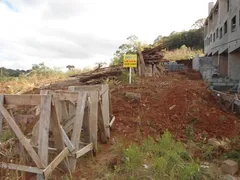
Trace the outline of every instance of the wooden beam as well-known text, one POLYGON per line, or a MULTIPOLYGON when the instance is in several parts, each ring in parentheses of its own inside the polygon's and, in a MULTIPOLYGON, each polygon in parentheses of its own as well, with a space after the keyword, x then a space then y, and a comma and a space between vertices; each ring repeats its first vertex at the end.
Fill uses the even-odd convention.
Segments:
POLYGON ((76 93, 70 93, 72 92, 66 93, 55 92, 54 91, 53 96, 61 101, 67 101, 76 102, 77 100, 78 94, 76 93))
POLYGON ((78 158, 92 150, 93 150, 93 143, 92 143, 88 144, 88 145, 84 147, 80 150, 76 152, 76 156, 77 160, 78 158))
MULTIPOLYGON (((0 113, 0 143, 2 141, 2 137, 3 127, 3 116, 1 112, 0 113)), ((0 104, 3 105, 4 101, 4 95, 0 95, 0 104)))
POLYGON ((39 127, 38 144, 38 153, 40 158, 46 167, 48 164, 48 151, 49 133, 50 124, 51 114, 51 99, 52 101, 51 95, 43 95, 41 99, 41 111, 39 123, 39 127))
POLYGON ((72 152, 76 149, 75 148, 70 140, 62 127, 63 126, 60 126, 62 134, 63 134, 63 137, 64 141, 70 152, 72 152))
POLYGON ((69 155, 69 151, 67 147, 51 162, 43 171, 44 177, 45 178, 46 178, 51 175, 51 174, 56 167, 69 155))
MULTIPOLYGON (((89 115, 89 111, 90 113, 89 108, 90 106, 88 105, 85 109, 83 123, 83 128, 84 138, 84 142, 89 143, 91 142, 91 138, 90 135, 91 137, 90 133, 91 135, 90 130, 90 126, 89 115)), ((89 99, 88 102, 89 104, 89 99)))
MULTIPOLYGON (((73 130, 71 140, 72 143, 75 148, 75 152, 76 151, 79 149, 79 145, 81 134, 82 127, 84 115, 85 108, 87 96, 87 93, 85 92, 79 92, 77 104, 76 113, 74 120, 73 130)), ((76 166, 76 159, 74 158, 70 158, 70 168, 73 172, 75 170, 76 166)))
POLYGON ((98 121, 98 111, 99 93, 96 91, 93 91, 89 92, 89 94, 90 99, 89 102, 89 120, 88 118, 89 124, 90 142, 94 143, 93 144, 94 150, 94 152, 97 152, 97 137, 98 121))
POLYGON ((62 115, 62 120, 67 119, 69 115, 69 113, 67 107, 66 101, 61 101, 61 105, 62 115))
POLYGON ((116 118, 115 117, 114 115, 110 123, 109 124, 110 129, 113 125, 113 123, 114 123, 116 118))
POLYGON ((101 141, 102 143, 106 143, 107 142, 107 138, 105 128, 106 130, 103 117, 102 108, 101 102, 98 102, 99 106, 98 104, 98 123, 99 131, 98 131, 100 134, 101 141))
POLYGON ((41 102, 41 95, 34 95, 36 94, 32 95, 25 94, 21 95, 4 95, 4 104, 10 105, 8 104, 19 105, 39 105, 41 102))
POLYGON ((44 168, 45 166, 44 164, 39 157, 33 148, 29 143, 24 135, 18 126, 15 121, 11 116, 7 110, 0 104, 0 111, 8 123, 12 130, 15 134, 21 143, 25 148, 28 153, 36 164, 38 168, 44 168))
POLYGON ((0 164, 0 168, 14 170, 26 172, 38 174, 43 174, 43 170, 40 169, 36 167, 27 166, 23 165, 8 163, 1 162, 0 164))
POLYGON ((60 151, 62 151, 65 147, 64 143, 63 136, 60 123, 58 119, 58 117, 56 111, 56 107, 52 105, 51 108, 51 129, 53 136, 55 147, 60 151))
POLYGON ((103 117, 104 122, 104 126, 107 138, 110 138, 110 129, 107 127, 109 127, 110 119, 109 104, 109 97, 108 92, 109 94, 108 90, 103 94, 102 95, 102 101, 101 105, 103 117))
MULTIPOLYGON (((30 141, 32 145, 37 146, 38 146, 39 128, 39 121, 37 121, 33 128, 32 134, 31 141, 30 141)), ((35 108, 37 108, 36 111, 36 115, 40 115, 41 112, 40 107, 41 109, 40 104, 35 108)), ((48 90, 41 90, 40 93, 42 95, 46 95, 48 94, 48 90)))

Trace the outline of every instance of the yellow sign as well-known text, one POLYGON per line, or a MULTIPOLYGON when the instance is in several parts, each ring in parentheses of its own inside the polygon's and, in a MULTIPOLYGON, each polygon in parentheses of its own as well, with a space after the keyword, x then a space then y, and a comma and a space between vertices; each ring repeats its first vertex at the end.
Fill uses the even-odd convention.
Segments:
POLYGON ((126 67, 133 68, 137 67, 137 55, 133 54, 125 54, 124 57, 123 67, 128 68, 126 67))

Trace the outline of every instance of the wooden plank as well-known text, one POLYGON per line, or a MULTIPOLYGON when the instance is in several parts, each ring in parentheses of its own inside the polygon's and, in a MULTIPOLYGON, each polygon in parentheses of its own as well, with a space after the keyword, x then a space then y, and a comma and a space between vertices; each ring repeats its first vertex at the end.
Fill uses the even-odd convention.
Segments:
MULTIPOLYGON (((81 134, 82 126, 84 115, 85 108, 87 96, 87 93, 85 92, 80 92, 79 95, 77 103, 76 114, 74 122, 72 135, 71 140, 72 143, 75 148, 75 152, 76 151, 79 149, 79 145, 81 134)), ((74 158, 70 158, 70 168, 73 172, 75 170, 76 166, 76 159, 74 158)))
POLYGON ((23 165, 8 163, 1 162, 0 164, 0 168, 14 170, 26 172, 38 174, 43 174, 43 170, 40 169, 36 167, 27 166, 23 165))
POLYGON ((63 126, 60 126, 62 134, 63 134, 63 137, 64 141, 70 152, 72 152, 76 149, 75 148, 70 140, 62 127, 63 126))
POLYGON ((41 99, 41 111, 39 123, 39 127, 38 144, 39 148, 38 149, 38 153, 40 158, 46 167, 48 164, 48 149, 49 133, 51 114, 51 99, 52 101, 51 95, 43 95, 41 99))
POLYGON ((102 89, 101 85, 84 85, 82 86, 69 86, 68 89, 72 91, 100 91, 102 89))
POLYGON ((0 104, 0 111, 4 117, 15 134, 19 140, 25 148, 28 153, 33 160, 36 164, 38 168, 43 168, 45 167, 44 164, 39 157, 27 140, 22 132, 18 126, 15 121, 11 116, 7 110, 0 104))
POLYGON ((53 136, 55 147, 60 151, 62 151, 65 147, 64 143, 63 136, 59 120, 58 119, 57 113, 56 111, 56 107, 52 105, 51 108, 51 129, 53 136))
POLYGON ((114 123, 116 118, 115 117, 114 115, 109 125, 110 129, 113 125, 113 123, 114 123))
MULTIPOLYGON (((30 141, 32 145, 37 146, 38 146, 38 142, 39 128, 39 121, 37 121, 33 128, 32 134, 31 141, 30 141)), ((41 112, 40 107, 41 109, 40 105, 40 103, 37 107, 36 105, 36 115, 40 115, 41 112)), ((42 95, 47 95, 49 91, 47 90, 41 90, 40 93, 42 95)))
POLYGON ((61 107, 62 115, 62 119, 63 121, 68 118, 69 115, 67 107, 66 101, 61 101, 61 107))
POLYGON ((99 130, 101 141, 102 143, 106 143, 107 142, 107 138, 105 128, 106 130, 104 123, 102 110, 101 105, 102 107, 101 102, 98 102, 98 124, 99 130))
POLYGON ((99 93, 97 91, 93 91, 89 93, 90 100, 89 101, 89 120, 90 142, 94 143, 93 144, 94 153, 95 152, 97 152, 97 137, 98 121, 98 114, 99 108, 98 110, 99 103, 98 105, 99 99, 99 93))
POLYGON ((51 175, 51 174, 56 167, 69 155, 69 151, 67 147, 51 162, 43 171, 44 177, 45 178, 46 178, 51 175))
POLYGON ((102 96, 102 103, 101 105, 103 117, 105 130, 107 138, 110 138, 110 129, 107 127, 109 127, 110 119, 109 104, 109 97, 108 93, 110 92, 106 91, 102 96))
POLYGON ((36 94, 32 95, 25 94, 21 95, 4 95, 4 104, 10 105, 8 104, 19 105, 39 105, 41 102, 41 95, 34 95, 36 94))
MULTIPOLYGON (((3 116, 1 112, 0 113, 0 144, 2 140, 3 124, 3 116)), ((4 101, 4 95, 0 95, 0 104, 3 105, 4 101)))
POLYGON ((57 98, 53 96, 53 100, 56 112, 57 116, 57 118, 61 124, 62 120, 63 121, 62 117, 61 104, 60 100, 57 98))
POLYGON ((52 94, 54 95, 53 96, 61 101, 67 101, 76 102, 77 100, 78 94, 74 92, 75 93, 62 93, 56 92, 52 94))
POLYGON ((109 98, 109 111, 110 119, 113 115, 112 104, 111 98, 112 100, 111 95, 111 93, 110 90, 108 94, 109 98))
POLYGON ((76 152, 76 157, 78 160, 78 158, 92 150, 93 150, 93 143, 91 143, 89 144, 80 150, 76 152))
MULTIPOLYGON (((84 142, 89 143, 91 142, 90 132, 90 128, 89 115, 89 104, 85 109, 83 123, 84 140, 84 142)), ((89 101, 87 102, 89 103, 89 101)))
POLYGON ((137 48, 138 53, 141 66, 142 70, 141 68, 141 75, 144 76, 145 76, 145 62, 140 48, 137 48))

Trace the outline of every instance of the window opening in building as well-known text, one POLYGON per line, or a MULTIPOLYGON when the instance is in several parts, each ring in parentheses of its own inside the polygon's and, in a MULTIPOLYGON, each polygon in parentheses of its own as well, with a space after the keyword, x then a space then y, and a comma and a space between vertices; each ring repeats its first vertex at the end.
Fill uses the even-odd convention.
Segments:
POLYGON ((236 16, 234 16, 231 21, 231 29, 233 33, 236 29, 236 16))
POLYGON ((215 42, 215 32, 213 35, 213 42, 215 42))
POLYGON ((217 27, 216 34, 216 40, 219 36, 219 29, 217 27))
POLYGON ((210 42, 212 42, 212 33, 210 36, 210 42))
POLYGON ((222 37, 223 33, 223 29, 221 27, 220 29, 220 40, 222 37))
POLYGON ((227 20, 224 24, 224 34, 227 34, 227 28, 228 30, 227 22, 227 20))

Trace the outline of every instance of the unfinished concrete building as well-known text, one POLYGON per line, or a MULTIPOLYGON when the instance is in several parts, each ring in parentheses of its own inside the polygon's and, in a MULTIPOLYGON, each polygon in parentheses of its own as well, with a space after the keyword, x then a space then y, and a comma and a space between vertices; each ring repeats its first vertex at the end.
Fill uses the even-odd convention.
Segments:
POLYGON ((204 35, 204 51, 207 57, 212 59, 212 65, 216 67, 219 72, 219 76, 223 78, 228 77, 233 80, 240 81, 240 0, 219 0, 214 4, 213 2, 209 3, 209 14, 205 22, 204 27, 205 34, 204 35))

